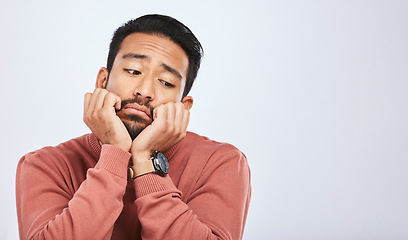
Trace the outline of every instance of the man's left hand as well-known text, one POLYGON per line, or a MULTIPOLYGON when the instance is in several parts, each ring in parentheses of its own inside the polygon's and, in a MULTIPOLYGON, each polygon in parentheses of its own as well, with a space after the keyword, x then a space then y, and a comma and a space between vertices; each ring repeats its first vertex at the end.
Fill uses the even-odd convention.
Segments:
POLYGON ((148 160, 151 156, 152 152, 156 150, 158 151, 165 152, 169 150, 186 136, 186 132, 189 120, 190 111, 185 108, 183 103, 178 102, 176 103, 167 103, 156 107, 153 113, 153 120, 152 124, 146 127, 134 140, 131 147, 132 160, 134 164, 148 160))

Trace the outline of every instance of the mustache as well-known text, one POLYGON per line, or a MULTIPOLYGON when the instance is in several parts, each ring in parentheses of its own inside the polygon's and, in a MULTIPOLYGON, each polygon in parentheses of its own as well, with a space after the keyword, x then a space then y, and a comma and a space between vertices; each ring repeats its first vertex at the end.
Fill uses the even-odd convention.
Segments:
POLYGON ((121 109, 119 111, 123 109, 123 107, 127 105, 128 104, 132 103, 136 103, 140 105, 144 106, 148 108, 150 112, 150 115, 153 119, 153 115, 154 107, 151 106, 149 101, 147 100, 145 100, 139 97, 137 97, 135 98, 122 100, 121 103, 121 109))

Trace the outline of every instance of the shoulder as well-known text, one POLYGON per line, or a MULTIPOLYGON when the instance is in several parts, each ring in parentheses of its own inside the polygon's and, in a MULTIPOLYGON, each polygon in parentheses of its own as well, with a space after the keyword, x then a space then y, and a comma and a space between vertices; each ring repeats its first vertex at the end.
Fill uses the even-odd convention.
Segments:
POLYGON ((187 132, 187 134, 185 140, 185 146, 190 148, 193 151, 207 152, 212 154, 216 153, 221 154, 228 154, 243 155, 243 153, 237 148, 231 144, 223 142, 219 142, 214 140, 212 140, 207 137, 198 135, 198 134, 191 132, 187 132))
POLYGON ((190 146, 190 155, 188 159, 190 170, 195 174, 195 189, 199 189, 207 186, 216 191, 233 191, 238 194, 238 192, 242 193, 242 196, 250 196, 250 187, 251 171, 245 154, 237 148, 231 144, 212 140, 208 138, 192 133, 188 133, 186 140, 190 146))
POLYGON ((209 168, 219 167, 221 165, 237 165, 244 166, 248 167, 247 159, 244 153, 237 148, 231 144, 223 142, 219 142, 197 134, 190 132, 188 132, 182 147, 189 150, 190 154, 201 159, 201 160, 206 162, 207 167, 214 166, 209 168))
POLYGON ((60 165, 65 162, 73 161, 73 159, 78 159, 82 155, 91 155, 96 154, 92 149, 90 144, 91 134, 87 134, 82 136, 69 140, 60 144, 56 146, 47 146, 37 150, 28 153, 21 158, 18 165, 35 165, 49 168, 58 167, 55 165, 60 165))
POLYGON ((208 137, 202 136, 192 132, 187 132, 187 133, 184 144, 188 146, 193 150, 198 150, 214 152, 218 151, 225 152, 237 152, 242 154, 242 152, 234 146, 231 144, 210 139, 208 137))

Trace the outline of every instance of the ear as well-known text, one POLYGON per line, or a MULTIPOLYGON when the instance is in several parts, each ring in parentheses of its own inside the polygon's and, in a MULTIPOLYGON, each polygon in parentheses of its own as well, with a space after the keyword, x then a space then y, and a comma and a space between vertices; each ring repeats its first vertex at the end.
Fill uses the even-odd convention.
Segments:
POLYGON ((190 110, 192 108, 193 104, 193 98, 190 96, 185 96, 182 100, 181 102, 183 103, 185 108, 188 110, 190 110))
POLYGON ((102 67, 99 71, 98 73, 95 87, 98 88, 105 88, 106 86, 109 74, 109 73, 107 69, 108 68, 102 67))

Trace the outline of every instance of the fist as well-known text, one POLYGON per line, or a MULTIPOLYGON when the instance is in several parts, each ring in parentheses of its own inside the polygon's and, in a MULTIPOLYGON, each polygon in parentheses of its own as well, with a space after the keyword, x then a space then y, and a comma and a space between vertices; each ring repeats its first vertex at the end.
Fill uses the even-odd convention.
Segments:
POLYGON ((131 149, 133 163, 145 161, 149 158, 154 150, 165 152, 167 151, 185 137, 189 120, 190 112, 185 108, 183 103, 179 102, 176 103, 170 102, 156 107, 153 113, 153 120, 152 124, 146 127, 135 139, 132 144, 131 149))
POLYGON ((113 93, 101 88, 96 88, 93 93, 86 93, 84 100, 84 112, 83 119, 85 123, 90 129, 102 144, 109 144, 114 145, 126 151, 129 151, 132 143, 129 133, 121 120, 116 114, 115 110, 119 110, 121 107, 121 101, 120 97, 113 93))

